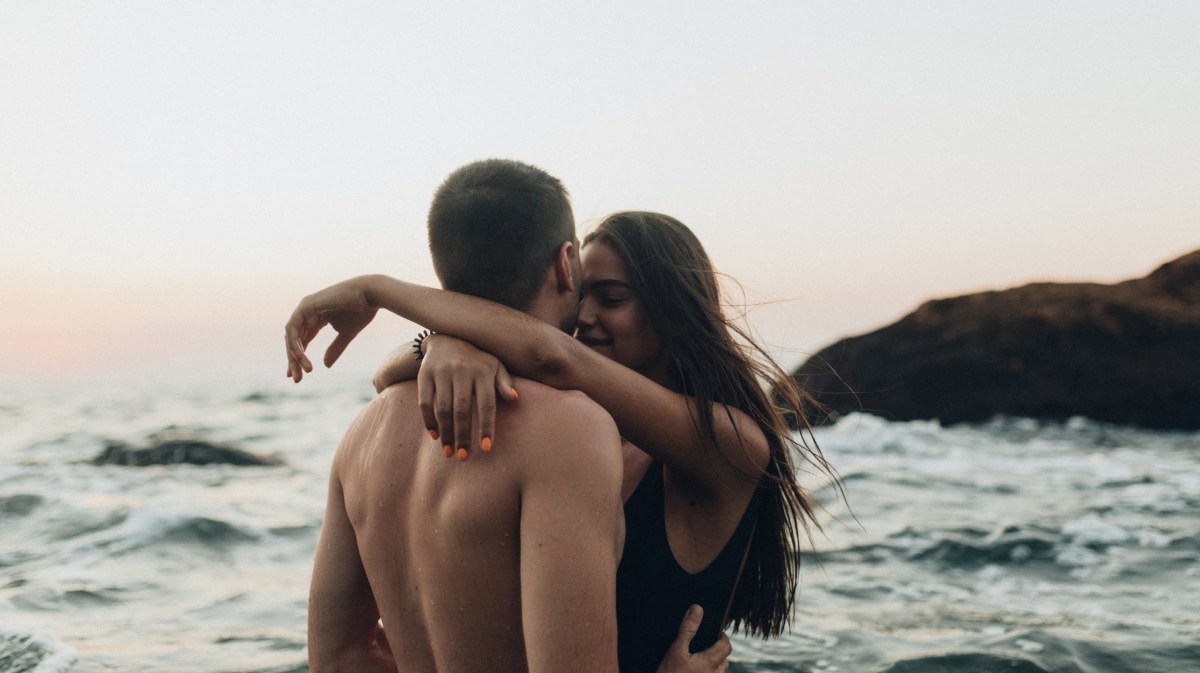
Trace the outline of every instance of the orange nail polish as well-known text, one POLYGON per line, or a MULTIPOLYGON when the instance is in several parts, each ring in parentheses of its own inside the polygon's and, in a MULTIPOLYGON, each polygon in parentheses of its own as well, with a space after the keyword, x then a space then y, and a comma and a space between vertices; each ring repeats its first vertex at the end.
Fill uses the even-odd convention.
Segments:
POLYGON ((467 449, 463 448, 459 448, 457 451, 457 457, 461 460, 466 460, 469 454, 467 449))
POLYGON ((449 458, 454 454, 453 447, 447 444, 443 446, 443 450, 445 458, 449 458))
POLYGON ((437 440, 441 437, 436 429, 431 429, 430 428, 429 433, 432 438, 432 439, 437 440))
POLYGON ((483 437, 481 443, 481 447, 484 452, 490 452, 492 448, 492 439, 489 437, 483 437))
POLYGON ((514 399, 519 399, 519 394, 516 388, 512 388, 512 394, 514 399))

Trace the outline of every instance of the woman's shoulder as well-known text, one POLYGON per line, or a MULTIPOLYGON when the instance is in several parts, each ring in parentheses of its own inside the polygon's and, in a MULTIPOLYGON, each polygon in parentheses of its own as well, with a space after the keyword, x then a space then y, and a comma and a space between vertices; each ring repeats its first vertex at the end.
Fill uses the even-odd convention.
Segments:
POLYGON ((765 472, 770 459, 770 443, 767 431, 748 413, 738 408, 714 401, 713 406, 714 425, 718 426, 717 436, 720 447, 741 473, 765 472))

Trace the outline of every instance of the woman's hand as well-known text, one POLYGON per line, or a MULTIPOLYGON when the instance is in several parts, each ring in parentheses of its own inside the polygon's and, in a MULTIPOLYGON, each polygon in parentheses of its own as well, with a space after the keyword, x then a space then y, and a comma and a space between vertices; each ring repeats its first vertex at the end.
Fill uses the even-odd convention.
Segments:
POLYGON ((371 322, 378 309, 371 305, 367 296, 368 277, 360 276, 336 284, 303 298, 294 311, 285 327, 285 347, 288 357, 288 376, 298 383, 306 372, 311 372, 313 368, 305 352, 309 343, 326 324, 332 326, 338 334, 326 351, 324 361, 325 367, 331 367, 355 336, 371 322))
POLYGON ((493 448, 496 407, 496 393, 510 402, 517 400, 518 396, 508 371, 498 359, 465 341, 442 334, 435 334, 426 338, 423 345, 425 352, 417 378, 419 402, 425 425, 435 439, 441 439, 446 457, 455 455, 465 460, 476 447, 487 453, 493 448))
POLYGON ((732 652, 732 647, 727 635, 722 634, 714 644, 707 649, 693 654, 689 653, 689 644, 699 629, 703 616, 703 609, 698 605, 692 605, 686 613, 680 625, 677 637, 672 643, 658 668, 656 673, 725 673, 728 669, 728 657, 732 652))

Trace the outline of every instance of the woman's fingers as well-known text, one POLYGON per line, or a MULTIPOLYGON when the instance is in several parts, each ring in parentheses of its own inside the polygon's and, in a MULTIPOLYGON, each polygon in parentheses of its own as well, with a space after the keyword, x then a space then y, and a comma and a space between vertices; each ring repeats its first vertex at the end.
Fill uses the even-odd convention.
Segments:
POLYGON ((692 605, 686 612, 678 630, 677 637, 673 645, 682 648, 683 652, 687 653, 689 644, 698 631, 703 617, 703 608, 698 605, 692 605))
POLYGON ((514 402, 518 396, 511 377, 497 359, 459 340, 439 335, 436 350, 431 343, 418 372, 418 400, 425 425, 433 436, 441 441, 446 455, 465 460, 475 451, 490 452, 494 446, 498 398, 514 402))
POLYGON ((454 434, 453 410, 453 385, 449 382, 443 383, 435 379, 434 402, 434 412, 437 432, 448 457, 454 455, 456 438, 454 434))
POLYGON ((722 633, 717 642, 707 649, 694 656, 702 658, 707 669, 721 673, 727 671, 729 663, 728 658, 732 652, 732 646, 730 640, 726 634, 722 633))
POLYGON ((323 325, 319 324, 314 327, 307 325, 311 321, 306 318, 303 303, 295 309, 285 327, 285 348, 288 358, 288 376, 298 383, 303 377, 304 372, 312 372, 312 365, 305 352, 307 345, 323 325))
POLYGON ((354 336, 342 333, 338 333, 336 337, 327 348, 324 358, 324 363, 327 368, 332 366, 339 359, 354 336))
POLYGON ((305 352, 309 343, 324 326, 331 325, 338 334, 326 351, 324 361, 328 368, 338 359, 355 336, 373 320, 377 310, 369 305, 360 279, 356 278, 336 284, 303 298, 294 310, 285 326, 285 348, 289 359, 288 376, 298 383, 306 372, 311 372, 313 367, 305 352))
POLYGON ((493 447, 496 410, 495 388, 494 383, 486 377, 476 381, 475 392, 475 403, 476 423, 479 431, 480 447, 483 452, 490 452, 493 447))
POLYGON ((519 397, 511 376, 503 364, 497 361, 497 368, 495 378, 495 390, 506 400, 510 402, 516 402, 519 397))
POLYGON ((441 436, 435 411, 436 405, 436 387, 434 379, 428 368, 422 367, 418 373, 417 379, 418 391, 418 404, 425 426, 434 440, 438 440, 441 436))
POLYGON ((475 381, 470 370, 460 370, 454 378, 452 399, 453 407, 452 413, 454 445, 456 449, 456 456, 461 460, 465 460, 468 456, 475 443, 472 432, 475 409, 474 401, 475 395, 475 381))
POLYGON ((658 669, 658 673, 725 673, 728 668, 728 657, 733 650, 728 637, 723 633, 711 647, 695 654, 690 654, 689 647, 692 639, 696 634, 702 622, 703 610, 699 605, 691 605, 681 621, 676 640, 672 643, 658 669))

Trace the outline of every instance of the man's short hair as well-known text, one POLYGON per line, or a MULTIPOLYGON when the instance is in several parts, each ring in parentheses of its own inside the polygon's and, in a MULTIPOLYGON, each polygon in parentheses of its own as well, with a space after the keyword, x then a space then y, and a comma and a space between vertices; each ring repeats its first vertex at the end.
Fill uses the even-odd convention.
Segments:
POLYGON ((574 221, 566 189, 558 179, 533 166, 512 160, 488 159, 463 166, 452 173, 436 191, 428 216, 429 245, 436 273, 444 288, 489 299, 523 311, 529 309, 543 282, 549 266, 562 243, 575 240, 574 221))

